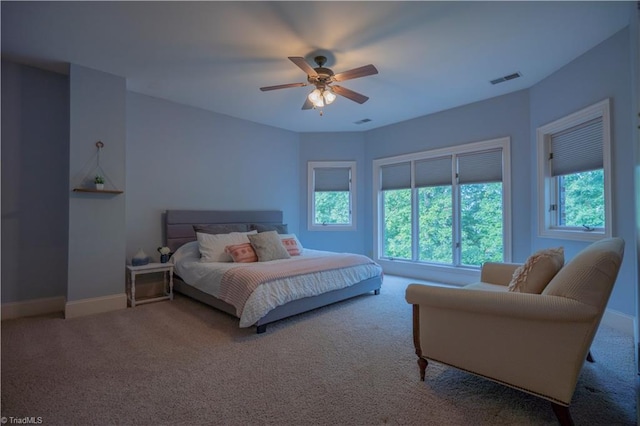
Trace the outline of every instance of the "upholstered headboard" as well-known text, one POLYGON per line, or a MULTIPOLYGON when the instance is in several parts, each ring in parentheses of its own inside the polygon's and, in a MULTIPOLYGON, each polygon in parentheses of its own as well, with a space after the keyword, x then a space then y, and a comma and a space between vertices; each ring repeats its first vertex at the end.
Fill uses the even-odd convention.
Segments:
POLYGON ((273 210, 255 211, 244 211, 190 210, 167 210, 164 216, 166 245, 170 248, 172 252, 185 243, 196 240, 196 234, 192 225, 227 224, 234 223, 263 224, 282 223, 283 214, 282 211, 273 210))

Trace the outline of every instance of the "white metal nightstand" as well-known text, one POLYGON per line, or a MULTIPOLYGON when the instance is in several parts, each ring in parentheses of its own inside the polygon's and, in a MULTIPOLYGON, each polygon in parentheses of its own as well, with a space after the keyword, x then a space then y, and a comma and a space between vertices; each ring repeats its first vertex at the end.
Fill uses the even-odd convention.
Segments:
POLYGON ((138 266, 127 265, 127 269, 129 273, 128 286, 127 284, 128 294, 128 300, 130 301, 131 307, 135 307, 137 303, 140 304, 163 300, 173 300, 173 263, 149 263, 149 264, 138 266), (135 296, 135 285, 136 275, 144 274, 148 274, 151 273, 163 273, 163 287, 164 295, 159 297, 147 298, 142 300, 136 301, 135 296), (168 284, 168 293, 167 290, 167 282, 168 284))

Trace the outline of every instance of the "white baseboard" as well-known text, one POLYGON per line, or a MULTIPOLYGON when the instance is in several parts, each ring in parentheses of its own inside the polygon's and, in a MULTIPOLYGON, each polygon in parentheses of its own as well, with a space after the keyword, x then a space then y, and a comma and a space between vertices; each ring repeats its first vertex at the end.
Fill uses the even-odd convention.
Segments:
POLYGON ((44 315, 59 312, 63 312, 65 308, 66 297, 58 296, 60 297, 54 297, 23 301, 17 302, 3 303, 0 308, 1 310, 1 320, 5 320, 40 315, 44 315))
POLYGON ((635 324, 635 317, 610 309, 606 309, 601 320, 601 324, 604 324, 633 337, 635 333, 634 334, 635 324))
POLYGON ((123 309, 127 308, 127 297, 125 293, 120 294, 79 300, 75 301, 67 302, 64 310, 66 319, 74 318, 89 315, 123 309))

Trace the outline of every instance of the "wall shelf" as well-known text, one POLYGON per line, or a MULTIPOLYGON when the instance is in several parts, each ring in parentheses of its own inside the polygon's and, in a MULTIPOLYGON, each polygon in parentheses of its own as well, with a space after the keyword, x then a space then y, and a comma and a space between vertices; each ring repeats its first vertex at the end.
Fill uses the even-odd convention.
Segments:
POLYGON ((73 192, 94 193, 118 194, 120 194, 124 192, 120 190, 101 190, 89 188, 75 188, 74 187, 73 192))
POLYGON ((95 158, 95 166, 91 169, 89 169, 85 166, 72 180, 74 188, 73 188, 72 192, 91 193, 116 194, 124 193, 116 188, 102 168, 100 164, 100 154, 105 145, 102 141, 97 141, 95 145, 97 149, 95 155, 91 158, 87 164, 91 163, 95 158), (95 178, 99 176, 103 178, 103 186, 110 189, 96 189, 95 178))

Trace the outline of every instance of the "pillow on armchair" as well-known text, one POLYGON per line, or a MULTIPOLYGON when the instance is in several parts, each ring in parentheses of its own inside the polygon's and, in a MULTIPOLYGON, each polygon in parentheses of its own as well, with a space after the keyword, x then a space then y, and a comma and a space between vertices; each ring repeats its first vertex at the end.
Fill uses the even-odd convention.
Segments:
POLYGON ((508 290, 514 292, 531 293, 540 294, 551 280, 564 265, 564 251, 563 247, 559 247, 540 250, 529 257, 524 264, 516 269, 508 286, 508 290))

